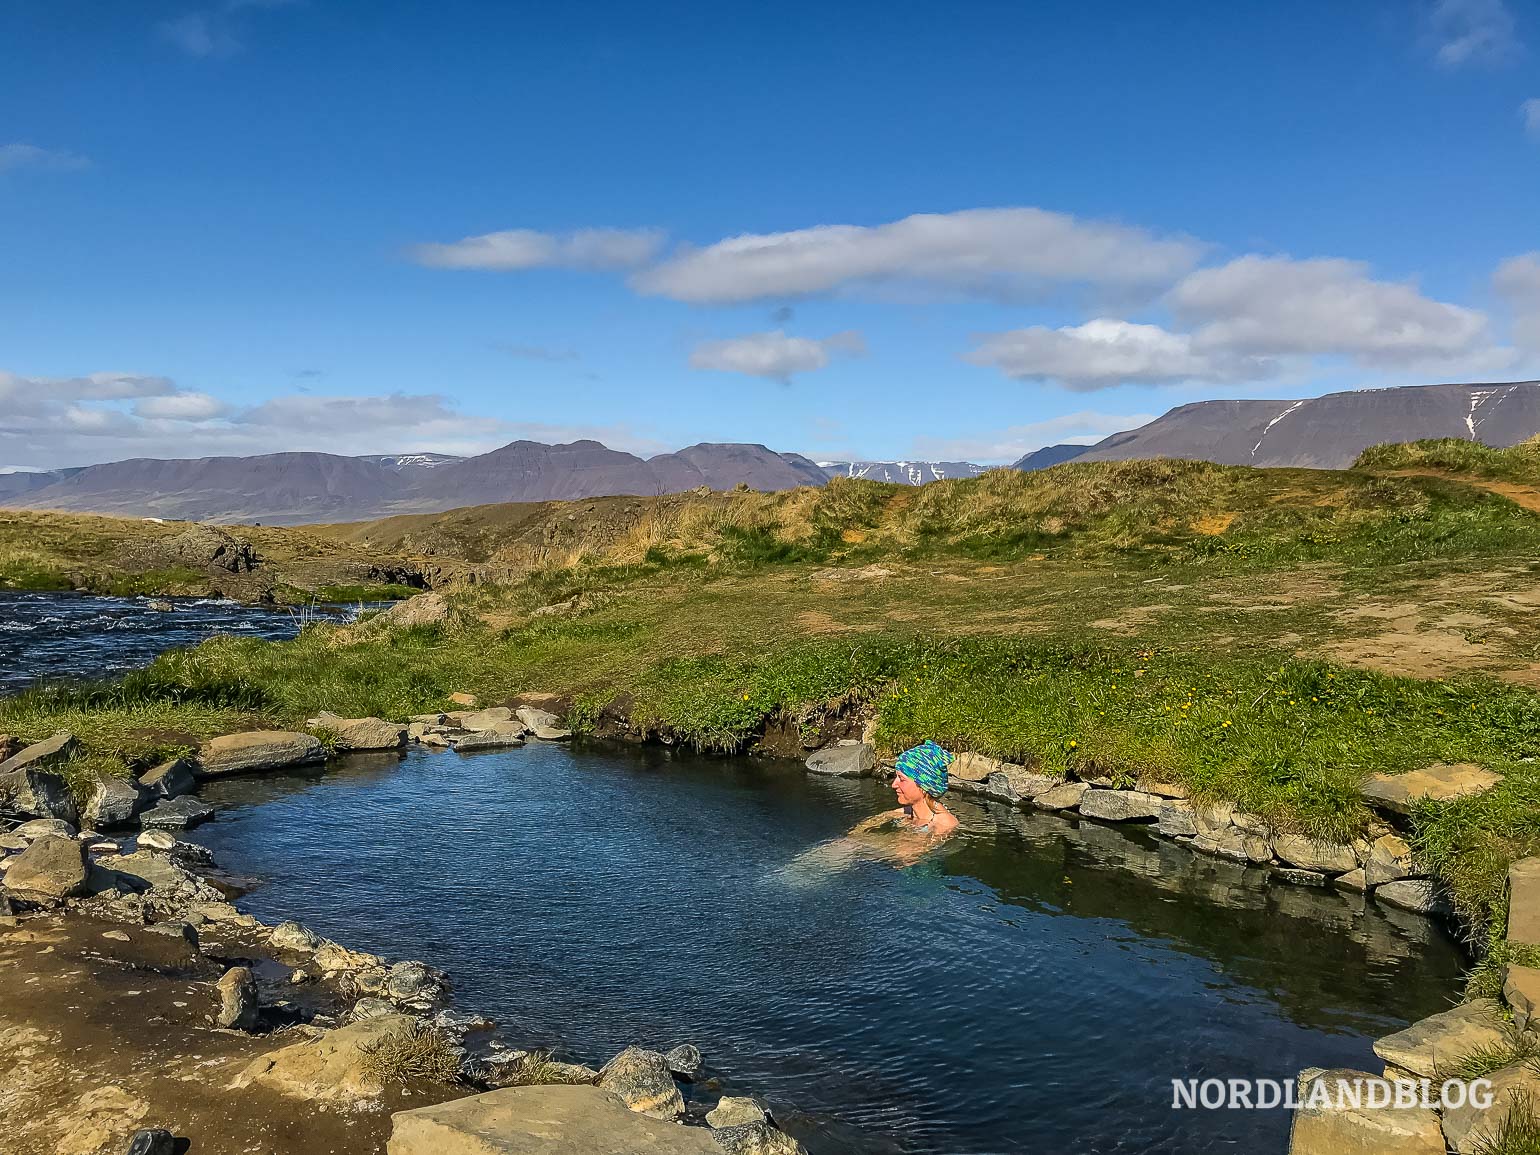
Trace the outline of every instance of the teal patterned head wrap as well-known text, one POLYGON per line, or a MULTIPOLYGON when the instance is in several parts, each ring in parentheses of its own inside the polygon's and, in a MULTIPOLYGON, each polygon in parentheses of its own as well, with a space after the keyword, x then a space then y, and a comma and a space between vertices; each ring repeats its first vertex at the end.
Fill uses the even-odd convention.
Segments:
POLYGON ((896 759, 896 769, 912 780, 927 794, 933 797, 941 797, 948 789, 948 766, 954 760, 952 755, 932 741, 928 740, 902 753, 896 759))

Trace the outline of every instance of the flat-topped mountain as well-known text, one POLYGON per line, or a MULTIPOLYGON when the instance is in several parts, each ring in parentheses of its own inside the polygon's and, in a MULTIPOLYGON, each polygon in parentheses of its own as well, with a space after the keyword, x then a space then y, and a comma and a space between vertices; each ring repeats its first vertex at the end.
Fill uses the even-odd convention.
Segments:
POLYGON ((315 452, 288 452, 255 456, 184 459, 134 459, 49 474, 0 475, 0 503, 13 507, 213 521, 260 521, 275 524, 343 521, 491 503, 543 501, 613 495, 650 496, 699 488, 730 489, 740 484, 765 492, 826 483, 827 475, 809 460, 795 454, 779 454, 761 445, 703 443, 647 460, 588 440, 554 445, 521 440, 479 456, 460 458, 436 453, 351 457, 315 452))
MULTIPOLYGON (((1348 468, 1365 448, 1378 444, 1442 438, 1464 438, 1504 449, 1540 432, 1540 381, 1509 383, 1432 385, 1349 391, 1296 401, 1262 400, 1208 401, 1179 406, 1139 429, 1112 435, 1065 460, 1098 461, 1166 457, 1208 460, 1223 464, 1280 467, 1348 468)), ((1046 463, 1030 454, 1017 463, 1018 468, 1043 468, 1046 463)))

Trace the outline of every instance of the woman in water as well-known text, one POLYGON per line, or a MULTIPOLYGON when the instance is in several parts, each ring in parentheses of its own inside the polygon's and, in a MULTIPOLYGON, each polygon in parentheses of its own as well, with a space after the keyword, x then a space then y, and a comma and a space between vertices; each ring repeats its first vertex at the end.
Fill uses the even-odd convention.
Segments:
POLYGON ((930 740, 901 753, 895 761, 896 771, 892 785, 900 805, 898 809, 877 815, 858 824, 851 834, 865 833, 890 825, 900 831, 926 834, 936 839, 954 832, 959 820, 939 801, 948 788, 948 767, 954 756, 930 740))
POLYGON ((904 867, 915 863, 958 827, 958 819, 939 800, 948 788, 947 767, 954 756, 929 740, 897 756, 893 787, 900 807, 873 816, 857 824, 847 835, 810 847, 785 868, 784 876, 800 884, 835 873, 863 860, 890 862, 904 867))

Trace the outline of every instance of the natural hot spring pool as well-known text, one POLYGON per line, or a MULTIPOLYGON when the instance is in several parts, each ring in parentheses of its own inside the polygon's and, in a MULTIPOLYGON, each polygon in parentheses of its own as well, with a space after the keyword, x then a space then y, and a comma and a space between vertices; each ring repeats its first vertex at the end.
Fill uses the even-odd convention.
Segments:
POLYGON ((1457 949, 1425 920, 1335 893, 1268 884, 1261 873, 1120 829, 957 800, 964 829, 933 857, 910 867, 805 853, 890 801, 878 783, 814 779, 785 766, 537 744, 470 756, 425 753, 349 763, 319 774, 229 780, 204 790, 225 811, 198 833, 229 868, 267 880, 243 902, 260 917, 295 917, 351 946, 434 962, 452 975, 458 1005, 499 1018, 515 1041, 555 1046, 597 1063, 630 1042, 664 1047, 694 1041, 727 1087, 768 1097, 813 1152, 1232 1152, 1283 1153, 1290 1121, 1283 1111, 1172 1111, 1171 1078, 1292 1077, 1305 1065, 1373 1067, 1371 1039, 1445 1006, 1457 988, 1457 949))

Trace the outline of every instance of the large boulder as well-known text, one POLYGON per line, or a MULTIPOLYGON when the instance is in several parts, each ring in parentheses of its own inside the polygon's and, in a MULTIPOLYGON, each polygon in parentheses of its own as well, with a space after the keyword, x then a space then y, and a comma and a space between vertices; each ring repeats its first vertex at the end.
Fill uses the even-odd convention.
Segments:
POLYGON ((252 572, 261 561, 248 542, 214 526, 197 524, 164 541, 164 548, 178 561, 186 565, 203 569, 219 569, 233 573, 252 572))
POLYGON ((449 724, 458 729, 470 732, 477 732, 497 728, 509 729, 516 728, 523 730, 523 724, 516 722, 512 709, 505 706, 496 706, 478 710, 455 711, 445 716, 449 724))
POLYGON ((993 773, 1001 769, 1004 763, 992 758, 968 751, 958 753, 948 768, 949 778, 955 781, 982 783, 993 773))
POLYGON ((91 774, 84 784, 85 804, 81 814, 82 821, 87 827, 100 830, 128 825, 149 800, 150 794, 135 781, 97 771, 91 774))
POLYGON ((444 596, 438 593, 429 592, 414 596, 396 604, 361 623, 361 627, 368 630, 396 630, 440 624, 446 622, 450 616, 450 607, 444 596))
POLYGON ((301 954, 311 954, 323 944, 323 940, 319 936, 299 922, 290 920, 281 923, 273 929, 269 937, 270 944, 277 950, 301 954))
POLYGON ((365 952, 350 949, 328 940, 321 943, 314 953, 314 963, 320 970, 332 972, 356 972, 381 968, 381 960, 378 956, 365 952))
POLYGON ((443 998, 446 993, 442 973, 422 962, 414 960, 406 960, 392 964, 383 982, 383 994, 394 1002, 417 1007, 426 1007, 443 998))
POLYGON ((1331 874, 1340 874, 1356 869, 1359 865, 1358 860, 1351 847, 1340 844, 1320 841, 1296 834, 1281 834, 1273 840, 1273 850, 1280 859, 1296 867, 1331 874))
POLYGON ((1022 767, 1007 763, 999 763, 981 785, 981 792, 990 797, 1015 805, 1024 805, 1063 785, 1062 780, 1029 771, 1022 767))
POLYGON ((770 1120, 770 1114, 763 1104, 753 1098, 737 1096, 724 1096, 719 1101, 716 1107, 706 1113, 706 1123, 713 1128, 727 1128, 749 1124, 766 1122, 770 1120))
POLYGON ((196 782, 191 764, 185 759, 177 758, 162 763, 144 773, 139 779, 139 785, 155 797, 169 799, 190 793, 196 789, 196 782))
POLYGON ((1161 813, 1165 800, 1156 795, 1138 791, 1092 788, 1085 793, 1080 800, 1079 811, 1082 816, 1116 822, 1137 821, 1157 819, 1161 813))
POLYGON ((51 836, 74 839, 78 832, 73 824, 61 818, 36 818, 23 823, 11 832, 13 836, 29 843, 40 838, 51 836))
POLYGON ((530 706, 520 706, 515 713, 517 717, 534 735, 537 739, 549 741, 559 741, 572 738, 572 731, 562 726, 559 718, 551 712, 530 706))
POLYGON ((348 751, 376 751, 398 749, 406 743, 408 727, 375 717, 349 719, 325 711, 308 721, 306 725, 327 730, 335 736, 339 748, 348 751))
POLYGON ((238 773, 279 769, 325 761, 325 751, 320 741, 312 735, 286 731, 249 731, 219 736, 203 744, 199 753, 200 773, 204 776, 216 776, 238 773))
POLYGON ((876 767, 876 754, 872 746, 858 741, 848 740, 815 752, 805 762, 807 769, 815 773, 833 776, 857 777, 872 773, 876 767))
POLYGON ((328 1031, 317 1038, 297 1043, 263 1055, 244 1068, 231 1085, 234 1091, 253 1086, 264 1087, 309 1102, 347 1102, 376 1097, 384 1090, 369 1062, 371 1052, 389 1039, 405 1036, 413 1030, 414 1018, 400 1014, 381 1016, 328 1031))
POLYGON ((684 1102, 666 1062, 664 1054, 633 1046, 622 1051, 601 1069, 597 1087, 618 1096, 631 1110, 656 1118, 670 1121, 679 1119, 684 1114, 684 1102))
POLYGON ((24 769, 44 770, 58 766, 78 756, 81 751, 79 740, 72 734, 66 731, 62 731, 49 738, 26 746, 0 764, 0 776, 12 771, 24 769))
POLYGON ((84 845, 75 839, 47 836, 38 839, 11 860, 5 874, 5 886, 11 895, 26 902, 44 906, 54 906, 65 899, 83 894, 87 887, 90 870, 84 845))
POLYGON ((724 1155, 710 1131, 657 1120, 632 1112, 613 1094, 588 1086, 546 1085, 507 1088, 394 1114, 386 1155, 724 1155))
POLYGON ((1302 1082, 1299 1094, 1302 1107, 1294 1113, 1289 1155, 1446 1155, 1437 1112, 1419 1107, 1354 1107, 1350 1099, 1335 1093, 1339 1083, 1360 1084, 1368 1095, 1370 1084, 1378 1084, 1377 1092, 1393 1103, 1393 1089, 1381 1078, 1362 1071, 1340 1069, 1321 1072, 1302 1082), (1310 1092, 1323 1079, 1331 1093, 1327 1104, 1310 1105, 1310 1092))
POLYGON ((73 795, 63 777, 50 771, 31 767, 22 767, 0 774, 0 811, 45 818, 57 818, 78 825, 79 814, 73 795))
POLYGON ((1374 1045, 1374 1051, 1384 1062, 1411 1072, 1414 1076, 1434 1078, 1438 1067, 1456 1061, 1481 1048, 1502 1046, 1507 1038, 1499 1006, 1493 999, 1477 999, 1423 1019, 1403 1030, 1379 1040, 1374 1045))
POLYGON ((220 1003, 215 1020, 216 1026, 227 1029, 250 1031, 257 1025, 259 1009, 256 981, 249 967, 237 966, 226 971, 217 984, 220 1003))
MULTIPOLYGON (((1530 1109, 1540 1109, 1540 1075, 1525 1064, 1501 1069, 1483 1076, 1491 1082, 1491 1105, 1484 1109, 1469 1103, 1469 1098, 1459 1106, 1451 1106, 1444 1111, 1442 1121, 1443 1136, 1451 1149, 1460 1155, 1472 1155, 1476 1152, 1493 1149, 1500 1130, 1517 1102, 1526 1100, 1530 1109)), ((1499 1150, 1518 1150, 1518 1148, 1495 1148, 1499 1150)))
POLYGON ((1505 969, 1503 995, 1504 999, 1512 1011, 1516 1029, 1523 1030, 1529 1022, 1535 1019, 1540 1008, 1540 969, 1524 966, 1510 965, 1505 969))
POLYGON ((1376 774, 1368 778, 1361 787, 1361 793, 1370 804, 1399 814, 1410 814, 1420 800, 1446 801, 1487 791, 1502 781, 1500 776, 1474 764, 1439 764, 1399 774, 1376 774))
POLYGON ((170 854, 139 848, 130 854, 105 855, 96 860, 96 865, 116 875, 122 889, 152 892, 174 904, 201 902, 217 903, 223 901, 223 895, 202 878, 179 865, 170 854))

